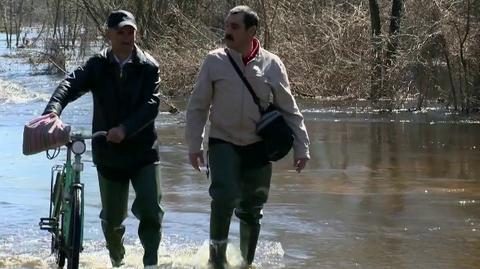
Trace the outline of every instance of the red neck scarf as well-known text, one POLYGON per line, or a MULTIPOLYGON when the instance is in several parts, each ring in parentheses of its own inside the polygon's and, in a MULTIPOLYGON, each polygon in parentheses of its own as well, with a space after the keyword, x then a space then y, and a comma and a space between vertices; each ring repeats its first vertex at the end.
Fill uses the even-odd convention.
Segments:
POLYGON ((260 43, 258 39, 257 38, 253 38, 250 50, 246 55, 242 57, 243 63, 246 65, 256 57, 258 53, 260 47, 260 43))

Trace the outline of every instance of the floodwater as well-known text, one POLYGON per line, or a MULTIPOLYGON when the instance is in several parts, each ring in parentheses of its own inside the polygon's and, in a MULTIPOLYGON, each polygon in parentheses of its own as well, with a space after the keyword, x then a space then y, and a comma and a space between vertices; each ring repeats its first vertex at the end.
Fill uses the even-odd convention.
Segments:
MULTIPOLYGON (((299 100, 311 139, 311 161, 300 175, 293 170, 291 155, 275 164, 269 201, 265 206, 262 232, 255 261, 256 268, 424 268, 441 269, 480 268, 480 135, 480 121, 474 116, 464 117, 433 108, 416 113, 402 111, 386 114, 355 104, 337 106, 332 102, 299 100)), ((55 160, 49 160, 42 154, 23 156, 21 152, 23 124, 41 113, 49 97, 60 77, 47 76, 30 68, 22 58, 5 57, 10 52, 2 50, 0 59, 0 268, 54 268, 49 251, 49 233, 38 229, 39 217, 47 217, 50 185, 50 167, 63 161, 64 151, 55 160)), ((187 162, 187 149, 183 140, 184 116, 182 112, 176 115, 161 113, 156 120, 161 148, 163 200, 166 211, 163 226, 163 238, 159 255, 162 268, 204 268, 208 258, 207 242, 209 213, 208 180, 204 174, 194 171, 187 162)), ((85 247, 80 259, 82 268, 108 268, 109 264, 98 216, 100 209, 99 191, 90 151, 84 155, 85 169, 82 178, 86 188, 85 247)), ((91 117, 91 96, 87 95, 69 106, 62 115, 64 121, 80 131, 89 132, 91 117)), ((127 268, 141 268, 142 249, 136 233, 138 221, 131 214, 126 221, 127 268)), ((233 219, 228 256, 233 265, 238 265, 240 258, 239 250, 238 221, 233 219)), ((178 107, 184 108, 186 100, 176 100, 178 107)))

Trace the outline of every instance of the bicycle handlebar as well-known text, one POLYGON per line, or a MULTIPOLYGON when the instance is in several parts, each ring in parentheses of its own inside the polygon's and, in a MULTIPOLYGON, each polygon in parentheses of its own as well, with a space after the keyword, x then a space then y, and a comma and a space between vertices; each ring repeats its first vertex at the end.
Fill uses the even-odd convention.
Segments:
MULTIPOLYGON (((74 142, 80 141, 88 139, 92 139, 101 136, 107 136, 108 132, 106 131, 97 131, 96 133, 90 134, 74 133, 70 135, 70 142, 66 144, 67 148, 72 146, 74 142)), ((48 159, 53 159, 57 157, 60 152, 60 147, 54 149, 53 154, 49 154, 49 150, 46 150, 46 154, 48 159)), ((67 159, 69 158, 68 156, 67 159)))
POLYGON ((92 134, 86 134, 78 133, 74 134, 71 136, 72 140, 90 139, 92 139, 101 136, 106 136, 108 132, 106 131, 98 131, 92 134))

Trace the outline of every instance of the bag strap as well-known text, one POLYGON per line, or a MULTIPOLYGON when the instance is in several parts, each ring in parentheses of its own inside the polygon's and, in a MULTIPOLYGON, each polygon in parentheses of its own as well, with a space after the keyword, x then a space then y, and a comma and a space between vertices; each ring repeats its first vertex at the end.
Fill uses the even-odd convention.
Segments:
POLYGON ((256 94, 255 93, 251 85, 246 78, 226 48, 225 47, 225 51, 230 61, 237 73, 240 77, 245 85, 252 96, 253 100, 258 107, 259 109, 260 114, 262 114, 263 115, 265 111, 262 108, 260 104, 260 100, 256 94))

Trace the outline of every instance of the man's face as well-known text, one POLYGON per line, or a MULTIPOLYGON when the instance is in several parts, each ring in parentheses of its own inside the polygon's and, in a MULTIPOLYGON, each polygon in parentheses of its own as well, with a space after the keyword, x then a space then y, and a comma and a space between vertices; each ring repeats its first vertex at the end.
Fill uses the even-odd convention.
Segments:
POLYGON ((136 30, 131 26, 125 26, 118 29, 109 29, 107 33, 107 37, 111 42, 112 49, 117 52, 124 53, 130 53, 133 49, 135 44, 136 34, 136 30))
POLYGON ((225 41, 228 48, 234 49, 238 51, 244 48, 248 48, 255 33, 255 27, 250 27, 247 31, 244 21, 244 13, 239 13, 237 14, 232 14, 228 15, 225 21, 225 41))

